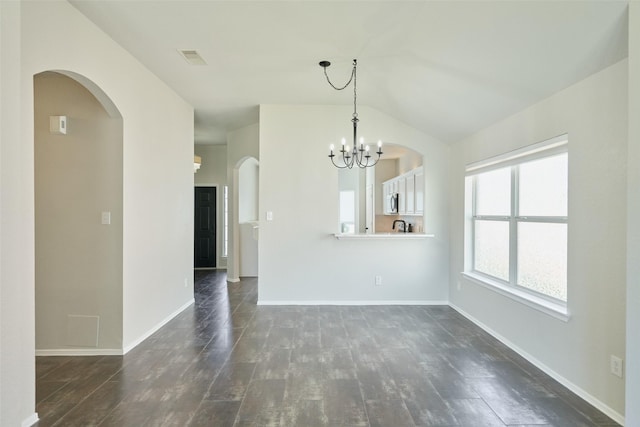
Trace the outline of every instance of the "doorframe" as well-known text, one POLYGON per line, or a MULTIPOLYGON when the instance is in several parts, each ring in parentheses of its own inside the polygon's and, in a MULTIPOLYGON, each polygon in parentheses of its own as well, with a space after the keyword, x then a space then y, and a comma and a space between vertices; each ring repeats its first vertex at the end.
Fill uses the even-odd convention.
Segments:
MULTIPOLYGON (((223 187, 219 184, 199 183, 194 183, 194 198, 195 196, 195 187, 212 187, 216 188, 216 198, 215 202, 216 208, 216 219, 215 217, 216 225, 216 267, 209 269, 226 269, 227 262, 221 262, 222 258, 222 239, 223 233, 220 232, 222 225, 221 217, 220 202, 221 193, 219 188, 223 187)), ((195 242, 195 232, 191 239, 195 242)), ((195 222, 193 224, 193 232, 195 229, 195 222)), ((194 260, 194 270, 195 268, 195 258, 194 260)), ((195 215, 193 220, 195 221, 195 215)), ((195 205, 195 200, 193 202, 195 205)))

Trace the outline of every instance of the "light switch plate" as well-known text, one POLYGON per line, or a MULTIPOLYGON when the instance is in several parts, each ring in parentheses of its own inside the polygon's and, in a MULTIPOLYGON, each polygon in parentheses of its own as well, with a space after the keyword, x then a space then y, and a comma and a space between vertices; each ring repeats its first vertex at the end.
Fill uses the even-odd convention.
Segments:
POLYGON ((616 356, 612 355, 610 357, 610 373, 620 378, 624 377, 623 376, 623 363, 622 359, 616 356))
POLYGON ((273 212, 271 211, 267 211, 266 214, 266 220, 268 221, 272 221, 273 219, 273 212))
POLYGON ((110 216, 110 212, 102 212, 101 217, 101 223, 104 225, 110 225, 110 220, 111 222, 110 216))

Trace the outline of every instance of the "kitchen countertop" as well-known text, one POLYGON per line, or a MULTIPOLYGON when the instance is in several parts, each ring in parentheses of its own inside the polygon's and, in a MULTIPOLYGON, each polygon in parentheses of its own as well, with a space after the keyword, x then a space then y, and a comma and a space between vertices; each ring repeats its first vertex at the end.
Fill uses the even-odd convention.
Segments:
POLYGON ((405 239, 411 239, 409 240, 432 238, 436 236, 434 234, 420 233, 412 233, 394 232, 392 233, 384 233, 362 234, 347 234, 337 233, 332 235, 337 239, 342 240, 361 240, 384 239, 392 240, 405 239))

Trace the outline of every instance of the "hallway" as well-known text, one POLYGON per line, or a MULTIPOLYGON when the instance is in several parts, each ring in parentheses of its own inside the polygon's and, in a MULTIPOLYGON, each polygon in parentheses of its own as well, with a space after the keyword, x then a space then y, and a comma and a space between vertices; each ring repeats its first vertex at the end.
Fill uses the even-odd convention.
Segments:
POLYGON ((448 307, 444 306, 257 306, 257 279, 244 279, 239 283, 227 285, 225 271, 196 271, 194 304, 125 356, 85 357, 38 357, 36 361, 38 427, 49 426, 339 426, 528 426, 613 426, 617 424, 448 307))

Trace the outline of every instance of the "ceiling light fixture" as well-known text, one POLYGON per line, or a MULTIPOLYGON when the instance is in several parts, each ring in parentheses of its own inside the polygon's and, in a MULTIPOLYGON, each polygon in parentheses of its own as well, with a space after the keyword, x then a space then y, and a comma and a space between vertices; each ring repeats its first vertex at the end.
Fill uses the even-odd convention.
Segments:
POLYGON ((351 120, 353 124, 353 148, 351 149, 346 143, 345 138, 342 138, 341 145, 338 156, 342 158, 342 161, 338 160, 338 164, 334 159, 336 156, 334 153, 334 145, 330 144, 330 152, 329 156, 334 166, 341 169, 346 168, 350 169, 357 165, 359 168, 363 168, 375 166, 383 153, 381 149, 382 142, 378 140, 378 151, 376 151, 377 157, 374 161, 371 160, 372 156, 370 153, 369 145, 365 145, 363 137, 358 142, 357 131, 357 126, 359 121, 357 111, 357 94, 356 90, 357 70, 357 60, 354 58, 352 72, 349 80, 343 87, 337 87, 331 82, 327 73, 327 68, 332 64, 328 61, 324 60, 318 63, 323 69, 328 83, 336 90, 342 90, 346 88, 353 82, 354 104, 354 111, 351 120))

